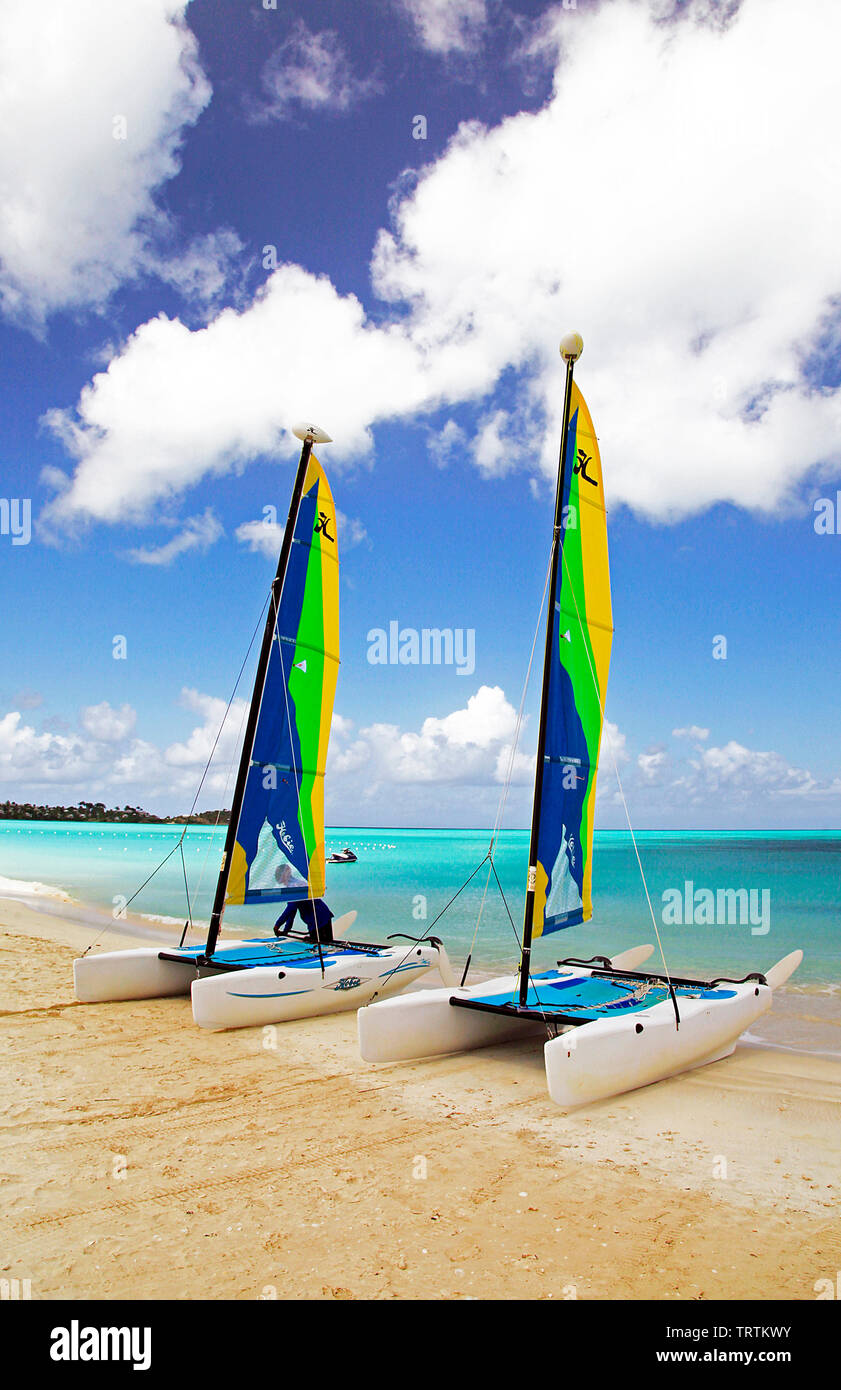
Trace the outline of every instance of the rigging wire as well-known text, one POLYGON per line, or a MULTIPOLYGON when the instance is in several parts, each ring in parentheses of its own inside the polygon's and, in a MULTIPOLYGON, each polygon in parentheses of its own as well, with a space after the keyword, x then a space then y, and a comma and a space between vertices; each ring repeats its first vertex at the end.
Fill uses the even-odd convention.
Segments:
POLYGON ((192 926, 192 913, 190 899, 186 865, 183 847, 183 836, 179 844, 187 907, 187 920, 179 943, 179 947, 183 946, 184 941, 187 932, 188 926, 192 926))
POLYGON ((495 879, 513 931, 518 944, 521 944, 519 933, 518 933, 500 881, 495 866, 492 860, 491 865, 495 879))
POLYGON ((507 770, 499 803, 490 849, 492 851, 495 838, 500 828, 513 774, 515 757, 522 726, 525 702, 530 681, 546 596, 551 573, 551 547, 550 555, 536 624, 513 737, 509 757, 507 770))
MULTIPOLYGON (((560 548, 561 558, 567 578, 575 607, 576 616, 581 634, 584 641, 584 646, 591 675, 602 718, 602 729, 606 734, 619 790, 644 890, 655 935, 660 952, 669 991, 675 1011, 676 1025, 679 1029, 680 1018, 675 991, 670 976, 662 942, 657 925, 649 890, 641 859, 622 784, 612 740, 605 716, 604 702, 597 680, 577 598, 564 551, 563 544, 560 548)), ((497 882, 513 927, 513 921, 493 864, 491 850, 489 856, 497 882)), ((551 1031, 548 1017, 540 1007, 540 997, 536 995, 537 1012, 542 1012, 547 1031, 551 1031)), ((526 681, 527 688, 540 622, 538 620, 538 627, 536 631, 526 681)), ((462 985, 467 974, 467 970, 478 930, 479 920, 471 945, 471 949, 462 979, 462 985)), ((512 744, 512 750, 509 760, 508 778, 510 779, 513 768, 514 744, 512 744)), ((541 603, 541 618, 549 577, 548 571, 541 603)), ((507 796, 507 781, 502 797, 507 796)), ((521 711, 525 697, 525 688, 524 688, 521 711)), ((553 538, 553 548, 557 542, 553 538)), ((550 571, 551 569, 551 551, 550 553, 550 571)), ((494 845, 492 836, 491 849, 494 845)), ((519 943, 519 936, 514 928, 519 943)), ((547 622, 551 618, 551 611, 547 622)), ((550 603, 553 601, 550 595, 550 603)))
MULTIPOLYGON (((218 729, 206 764, 191 806, 190 818, 194 811, 214 755, 243 673, 262 622, 270 596, 267 596, 263 603, 258 620, 253 632, 226 707, 225 713, 218 729)), ((183 840, 189 824, 189 819, 182 832, 181 840, 183 840)))
POLYGON ((493 854, 496 838, 500 831, 511 783, 516 753, 522 728, 525 703, 529 686, 551 571, 551 549, 527 668, 509 754, 507 770, 499 800, 488 852, 485 858, 490 864, 473 934, 461 979, 461 986, 465 983, 480 928, 492 871, 499 888, 519 949, 521 942, 499 882, 493 861, 493 854))
MULTIPOLYGON (((287 723, 291 729, 291 714, 289 706, 289 696, 287 672, 284 667, 282 639, 278 629, 279 612, 282 594, 276 596, 273 585, 267 600, 272 606, 274 639, 278 645, 278 652, 283 678, 284 701, 287 723)), ((304 770, 294 766, 294 756, 292 768, 298 809, 299 821, 301 817, 301 777, 304 770)), ((325 965, 323 948, 317 925, 315 925, 315 940, 322 978, 325 974, 325 965)), ((313 907, 313 920, 315 924, 314 896, 308 874, 307 887, 309 900, 313 907)), ((393 969, 398 970, 406 961, 414 948, 413 944, 393 969)), ((259 712, 265 693, 265 680, 260 695, 260 707, 258 707, 258 724, 259 712)), ((294 660, 294 646, 291 653, 294 660)), ((262 612, 267 608, 265 602, 262 612)))
POLYGON ((429 932, 431 930, 462 892, 468 885, 479 871, 483 865, 490 857, 488 852, 483 858, 456 892, 436 916, 433 920, 429 927, 429 932))
MULTIPOLYGON (((284 668, 281 644, 282 640, 278 630, 279 604, 272 593, 272 601, 274 608, 274 634, 278 644, 278 653, 284 678, 283 682, 284 696, 287 724, 291 728, 291 713, 289 707, 289 699, 288 682, 284 668)), ((313 926, 322 979, 325 975, 325 965, 323 949, 314 907, 315 898, 308 872, 307 879, 307 891, 313 914, 313 926)), ((292 770, 294 779, 298 809, 299 823, 301 823, 301 782, 298 775, 304 771, 294 766, 294 748, 292 770)), ((390 976, 397 972, 408 959, 417 943, 413 942, 404 955, 388 973, 390 976)), ((377 991, 373 994, 371 1002, 377 997, 377 991)), ((327 657, 328 653, 322 650, 321 655, 327 657)), ((337 945, 341 951, 342 947, 341 940, 337 945)), ((291 654, 294 661, 294 646, 291 654)), ((322 850, 326 855, 326 844, 322 850)), ((264 695, 261 691, 261 703, 264 695)))
MULTIPOLYGON (((211 852, 213 848, 213 835, 208 838, 195 892, 196 901, 199 899, 211 852)), ((236 758, 232 756, 228 763, 222 797, 223 805, 227 798, 228 792, 235 769, 236 758)), ((248 709, 247 702, 244 702, 237 737, 234 744, 234 748, 241 746, 248 709)), ((219 827, 222 808, 219 808, 211 829, 215 832, 219 827)), ((228 710, 223 718, 222 727, 226 721, 228 710)))
POLYGON ((674 989, 669 972, 664 950, 659 932, 647 882, 622 784, 612 738, 605 717, 604 701, 596 677, 589 645, 587 640, 575 590, 562 545, 561 554, 564 570, 568 579, 573 600, 591 675, 602 718, 602 730, 606 733, 616 778, 645 894, 669 989, 675 1007, 676 1021, 679 1028, 680 1019, 674 989))
MULTIPOLYGON (((183 842, 209 769, 213 757, 248 660, 269 599, 265 599, 259 617, 238 673, 222 719, 196 792, 192 804, 188 819, 185 823, 179 838, 173 847, 129 898, 122 908, 122 913, 135 900, 152 879, 168 861, 176 851, 180 849, 183 864, 183 842)), ((110 929, 106 925, 81 953, 85 957, 110 929)), ((188 919, 191 923, 191 915, 189 899, 189 892, 187 892, 188 919)), ((214 827, 218 826, 221 807, 214 827)), ((186 864, 184 868, 186 889, 186 864)))

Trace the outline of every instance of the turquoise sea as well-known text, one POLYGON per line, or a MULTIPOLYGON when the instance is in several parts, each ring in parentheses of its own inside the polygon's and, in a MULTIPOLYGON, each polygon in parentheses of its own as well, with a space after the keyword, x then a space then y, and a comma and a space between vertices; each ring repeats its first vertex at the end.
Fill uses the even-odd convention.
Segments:
MULTIPOLYGON (((834 991, 841 980, 841 831, 736 832, 642 831, 637 840, 669 968, 674 972, 736 974, 766 968, 797 946, 806 954, 796 984, 834 991), (690 898, 698 890, 744 889, 768 910, 748 921, 689 921, 663 921, 664 892, 685 901, 688 882, 690 898)), ((457 968, 470 949, 487 876, 486 863, 437 924, 432 921, 487 854, 488 831, 338 828, 327 830, 328 852, 350 846, 359 856, 357 864, 328 868, 327 899, 337 916, 353 907, 359 912, 353 938, 381 940, 390 932, 441 934, 457 968)), ((180 838, 183 827, 22 821, 0 821, 0 878, 61 889, 76 902, 64 911, 90 923, 93 939, 118 898, 129 898, 180 838)), ((608 954, 654 937, 630 836, 626 832, 600 831, 595 836, 593 879, 594 916, 591 922, 539 940, 535 948, 537 969, 564 955, 608 954)), ((183 841, 194 920, 207 920, 225 829, 189 827, 183 841)), ((472 960, 482 973, 512 967, 518 954, 515 933, 492 879, 472 960)), ((153 928, 152 917, 185 920, 185 893, 180 854, 174 854, 130 906, 135 926, 153 928)), ((503 832, 498 838, 493 859, 517 930, 521 922, 528 838, 526 830, 503 832)), ((271 924, 282 908, 230 908, 226 921, 257 930, 271 924)), ((0 882, 0 897, 20 891, 0 882)))

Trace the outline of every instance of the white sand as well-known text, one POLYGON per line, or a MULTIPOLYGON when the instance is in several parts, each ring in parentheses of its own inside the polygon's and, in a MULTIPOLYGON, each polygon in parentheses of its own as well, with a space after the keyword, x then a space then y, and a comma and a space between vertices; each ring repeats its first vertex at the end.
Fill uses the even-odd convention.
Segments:
POLYGON ((371 1068, 358 1059, 354 1013, 262 1030, 209 1035, 194 1027, 187 998, 85 1007, 72 999, 72 958, 91 938, 70 922, 6 901, 0 905, 0 980, 2 984, 3 1107, 0 1131, 4 1193, 0 1255, 3 1277, 31 1278, 33 1297, 261 1297, 400 1297, 813 1299, 816 1282, 841 1268, 838 1198, 841 1181, 841 1064, 825 1057, 745 1045, 721 1063, 567 1116, 547 1099, 540 1040, 418 1064, 371 1068))

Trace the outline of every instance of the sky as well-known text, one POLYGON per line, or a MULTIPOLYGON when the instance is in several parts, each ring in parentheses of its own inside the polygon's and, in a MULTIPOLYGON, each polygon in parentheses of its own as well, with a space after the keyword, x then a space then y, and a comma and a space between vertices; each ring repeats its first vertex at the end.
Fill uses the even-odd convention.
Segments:
MULTIPOLYGON (((596 826, 625 825, 618 773, 635 827, 808 828, 841 824, 841 361, 840 7, 835 0, 567 0, 553 5, 522 0, 124 0, 3 0, 0 10, 0 545, 4 660, 0 677, 0 798, 51 803, 97 800, 170 814, 189 810, 266 598, 300 447, 291 427, 313 420, 334 438, 319 450, 340 514, 342 659, 327 774, 328 824, 490 826, 503 788, 547 568, 563 386, 559 337, 574 328, 586 344, 575 373, 598 431, 607 501, 615 631, 596 826), (371 633, 452 628, 463 658, 450 664, 377 664, 371 633)), ((252 666, 247 662, 199 798, 200 809, 226 804, 252 666)), ((531 679, 505 822, 524 826, 529 819, 540 682, 531 679)))

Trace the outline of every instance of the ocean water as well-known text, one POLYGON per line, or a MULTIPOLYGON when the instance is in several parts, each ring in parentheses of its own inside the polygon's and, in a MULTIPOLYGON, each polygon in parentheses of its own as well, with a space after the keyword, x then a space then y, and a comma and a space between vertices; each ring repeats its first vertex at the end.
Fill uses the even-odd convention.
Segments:
MULTIPOLYGON (((835 992, 841 980, 841 831, 733 832, 643 831, 636 837, 666 958, 672 973, 736 974, 765 969, 794 948, 803 948, 806 957, 793 983, 835 992), (753 894, 753 920, 706 920, 696 890, 744 889, 753 894), (664 921, 664 892, 681 901, 683 918, 688 891, 692 910, 689 921, 664 921)), ((513 919, 513 926, 492 877, 485 897, 488 864, 483 865, 438 922, 437 916, 487 854, 489 832, 457 830, 354 829, 338 827, 327 830, 328 852, 350 846, 359 856, 357 864, 328 867, 327 899, 337 916, 355 907, 359 914, 352 936, 380 941, 390 933, 440 934, 458 969, 472 946, 474 964, 481 972, 512 969, 517 958, 527 860, 527 831, 504 831, 497 839, 493 860, 513 919)), ((183 827, 0 821, 0 877, 50 886, 77 900, 72 913, 83 919, 89 906, 92 937, 101 929, 101 914, 133 894, 180 839, 183 827)), ((534 968, 544 968, 563 955, 609 954, 655 937, 630 836, 625 831, 596 832, 593 865, 594 918, 588 923, 538 940, 534 968)), ((184 837, 184 853, 194 921, 208 920, 225 828, 189 827, 184 837)), ((133 901, 128 911, 149 918, 185 919, 185 888, 180 854, 176 852, 133 901)), ((230 908, 225 921, 258 931, 272 924, 282 907, 230 908)), ((0 897, 14 891, 0 883, 0 897)))

